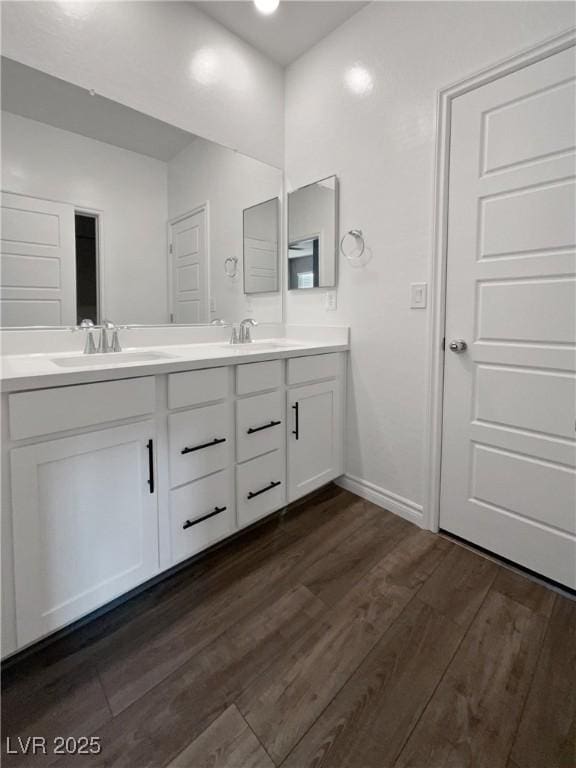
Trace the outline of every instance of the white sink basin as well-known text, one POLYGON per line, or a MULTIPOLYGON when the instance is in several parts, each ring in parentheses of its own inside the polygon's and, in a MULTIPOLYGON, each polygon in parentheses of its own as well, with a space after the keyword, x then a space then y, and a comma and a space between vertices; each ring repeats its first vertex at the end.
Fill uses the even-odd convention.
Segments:
POLYGON ((255 352, 272 351, 286 348, 288 346, 294 346, 281 342, 264 342, 254 341, 249 343, 235 344, 235 345, 228 343, 221 345, 223 347, 228 349, 233 352, 255 352))
POLYGON ((152 362, 160 360, 174 358, 174 355, 161 352, 129 351, 131 352, 123 352, 100 354, 84 354, 50 359, 53 363, 61 367, 88 367, 102 365, 111 365, 124 363, 143 362, 152 362))

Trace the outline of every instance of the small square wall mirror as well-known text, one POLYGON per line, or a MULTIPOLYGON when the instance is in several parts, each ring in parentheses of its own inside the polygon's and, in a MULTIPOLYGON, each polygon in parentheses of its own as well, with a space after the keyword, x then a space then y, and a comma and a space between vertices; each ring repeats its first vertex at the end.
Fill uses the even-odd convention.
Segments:
POLYGON ((274 198, 243 210, 243 258, 244 294, 277 292, 279 288, 278 259, 279 243, 279 198, 274 198))
POLYGON ((331 287, 336 286, 336 259, 338 243, 338 180, 336 176, 332 176, 296 190, 288 194, 288 288, 292 290, 331 287))

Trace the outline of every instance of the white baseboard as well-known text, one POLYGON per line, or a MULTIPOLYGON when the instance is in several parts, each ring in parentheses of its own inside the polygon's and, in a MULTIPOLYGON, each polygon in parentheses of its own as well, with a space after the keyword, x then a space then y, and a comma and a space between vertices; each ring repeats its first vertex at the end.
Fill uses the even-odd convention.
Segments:
POLYGON ((391 492, 363 479, 349 475, 343 475, 334 482, 339 486, 413 523, 422 528, 424 527, 422 506, 410 500, 391 492))

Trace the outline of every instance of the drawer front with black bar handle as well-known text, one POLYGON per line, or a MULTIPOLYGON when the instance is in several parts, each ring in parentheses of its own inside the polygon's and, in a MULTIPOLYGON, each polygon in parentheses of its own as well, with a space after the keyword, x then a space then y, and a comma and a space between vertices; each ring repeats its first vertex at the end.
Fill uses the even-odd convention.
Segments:
POLYGON ((230 477, 231 470, 224 470, 171 491, 170 497, 171 530, 173 562, 177 562, 196 553, 233 532, 235 525, 232 492, 230 477))
POLYGON ((230 429, 231 425, 230 406, 225 403, 209 406, 187 411, 170 414, 169 419, 170 473, 171 487, 176 487, 227 467, 231 461, 231 442, 230 429))
POLYGON ((237 461, 242 462, 263 454, 279 449, 284 441, 284 425, 283 398, 279 391, 237 400, 236 407, 237 461))
POLYGON ((283 506, 285 502, 285 470, 283 452, 279 450, 238 465, 236 469, 237 493, 237 505, 238 521, 241 526, 248 524, 283 506))

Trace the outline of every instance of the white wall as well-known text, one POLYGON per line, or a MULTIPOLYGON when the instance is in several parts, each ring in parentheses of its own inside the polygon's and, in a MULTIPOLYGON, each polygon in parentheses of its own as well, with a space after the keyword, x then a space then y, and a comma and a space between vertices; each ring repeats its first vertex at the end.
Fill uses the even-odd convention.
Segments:
POLYGON ((348 323, 353 328, 347 438, 347 472, 407 501, 407 508, 417 512, 423 501, 427 311, 409 309, 409 283, 428 280, 432 244, 436 90, 567 29, 575 23, 573 4, 552 2, 375 2, 363 9, 288 68, 286 86, 286 168, 288 189, 337 173, 341 182, 341 232, 354 228, 363 229, 373 258, 364 269, 353 269, 341 257, 337 311, 328 313, 322 307, 322 292, 287 294, 287 319, 289 323, 348 323))
POLYGON ((2 47, 3 55, 88 89, 196 134, 221 143, 278 166, 283 163, 283 72, 281 68, 203 13, 190 2, 82 2, 2 2, 2 47))
POLYGON ((243 226, 243 209, 282 194, 282 173, 276 168, 202 139, 197 139, 168 163, 168 217, 172 219, 190 211, 208 200, 209 206, 210 254, 210 282, 213 305, 212 316, 236 322, 250 315, 260 322, 282 322, 282 293, 245 296, 243 289, 242 260, 243 226), (229 257, 238 257, 238 275, 233 280, 225 276, 224 260, 229 257))
POLYGON ((168 321, 167 295, 166 230, 167 210, 166 163, 11 114, 2 112, 2 173, 1 186, 3 190, 72 204, 78 207, 102 212, 102 317, 121 323, 163 323, 168 321))

